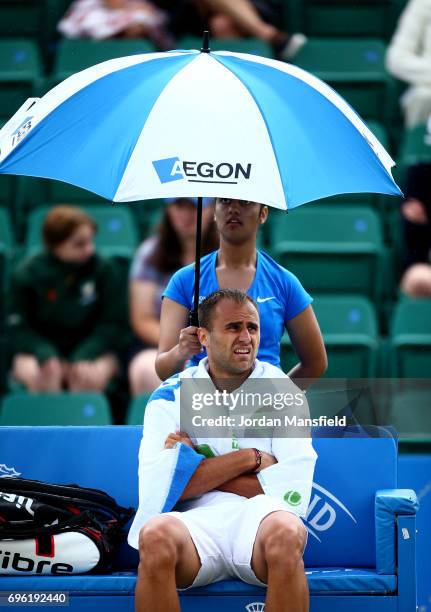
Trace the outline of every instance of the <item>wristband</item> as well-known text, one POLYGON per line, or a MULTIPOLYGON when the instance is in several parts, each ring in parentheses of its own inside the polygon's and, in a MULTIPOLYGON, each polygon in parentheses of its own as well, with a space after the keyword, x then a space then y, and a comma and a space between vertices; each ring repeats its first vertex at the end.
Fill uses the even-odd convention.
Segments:
POLYGON ((252 471, 252 473, 256 473, 260 467, 261 465, 262 459, 262 455, 261 451, 255 448, 253 448, 253 449, 255 453, 255 457, 256 463, 255 467, 252 471))

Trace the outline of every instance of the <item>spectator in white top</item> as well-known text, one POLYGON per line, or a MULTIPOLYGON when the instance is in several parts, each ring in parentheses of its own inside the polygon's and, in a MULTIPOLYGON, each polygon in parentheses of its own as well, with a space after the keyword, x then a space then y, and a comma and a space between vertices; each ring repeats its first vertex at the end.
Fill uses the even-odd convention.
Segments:
POLYGON ((406 127, 412 127, 418 124, 425 123, 431 114, 431 0, 409 0, 400 18, 399 22, 388 49, 386 59, 386 67, 392 75, 409 84, 408 88, 401 99, 401 103, 404 115, 406 127))
POLYGON ((126 38, 148 38, 154 43, 156 47, 162 50, 172 48, 173 40, 167 29, 168 15, 149 0, 74 0, 65 15, 58 24, 58 31, 67 38, 87 38, 99 40, 119 37, 126 38))

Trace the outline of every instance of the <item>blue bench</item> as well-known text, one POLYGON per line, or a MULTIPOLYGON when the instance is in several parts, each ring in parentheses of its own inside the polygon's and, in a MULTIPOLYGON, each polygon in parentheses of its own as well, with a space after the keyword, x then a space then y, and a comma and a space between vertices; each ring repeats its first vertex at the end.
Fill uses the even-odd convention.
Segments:
MULTIPOLYGON (((316 612, 352 612, 367 611, 416 612, 416 574, 415 561, 417 500, 414 491, 397 489, 397 444, 387 430, 374 428, 375 437, 315 438, 314 443, 318 456, 312 496, 307 517, 309 536, 305 557, 306 570, 311 594, 311 611, 316 612)), ((0 476, 17 473, 23 477, 58 483, 76 483, 105 490, 122 505, 137 507, 137 461, 141 427, 110 426, 100 427, 0 427, 0 476)), ((130 612, 134 611, 134 591, 138 558, 137 553, 125 543, 118 555, 113 572, 108 575, 35 576, 1 576, 0 591, 68 591, 70 595, 70 609, 79 611, 130 612)), ((235 581, 226 581, 198 589, 192 589, 181 594, 181 605, 184 612, 235 612, 264 609, 256 604, 264 601, 265 590, 235 581)))

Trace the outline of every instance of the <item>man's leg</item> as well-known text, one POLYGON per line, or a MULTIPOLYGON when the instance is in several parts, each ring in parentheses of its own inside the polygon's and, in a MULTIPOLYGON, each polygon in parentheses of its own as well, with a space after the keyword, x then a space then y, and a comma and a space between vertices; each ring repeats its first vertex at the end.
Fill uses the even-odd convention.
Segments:
POLYGON ((185 588, 192 584, 201 566, 199 557, 187 527, 177 518, 167 515, 162 515, 152 519, 141 529, 139 540, 139 548, 140 560, 135 595, 135 612, 180 612, 180 607, 176 587, 185 588))
POLYGON ((307 580, 305 575, 302 554, 306 539, 306 529, 300 519, 288 511, 277 511, 270 514, 263 519, 258 530, 253 550, 252 561, 252 568, 257 578, 268 585, 265 612, 309 612, 309 596, 307 580))

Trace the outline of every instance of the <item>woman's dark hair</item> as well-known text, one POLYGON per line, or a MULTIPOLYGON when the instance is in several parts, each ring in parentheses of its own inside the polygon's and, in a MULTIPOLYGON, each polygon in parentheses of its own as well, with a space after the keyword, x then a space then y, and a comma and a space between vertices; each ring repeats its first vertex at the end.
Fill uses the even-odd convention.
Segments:
POLYGON ((58 246, 62 243, 70 238, 77 228, 83 225, 87 225, 91 227, 95 233, 97 230, 97 226, 94 220, 86 213, 82 210, 76 207, 68 205, 59 205, 50 210, 45 218, 42 231, 43 235, 43 240, 46 247, 50 251, 58 246))
MULTIPOLYGON (((173 273, 183 266, 182 259, 182 246, 178 236, 174 228, 171 223, 167 210, 165 209, 162 220, 158 228, 157 235, 157 241, 155 249, 153 253, 149 259, 149 263, 155 267, 160 273, 173 273)), ((202 235, 202 255, 205 255, 217 249, 219 245, 219 240, 218 233, 214 219, 212 219, 207 229, 202 235)))

